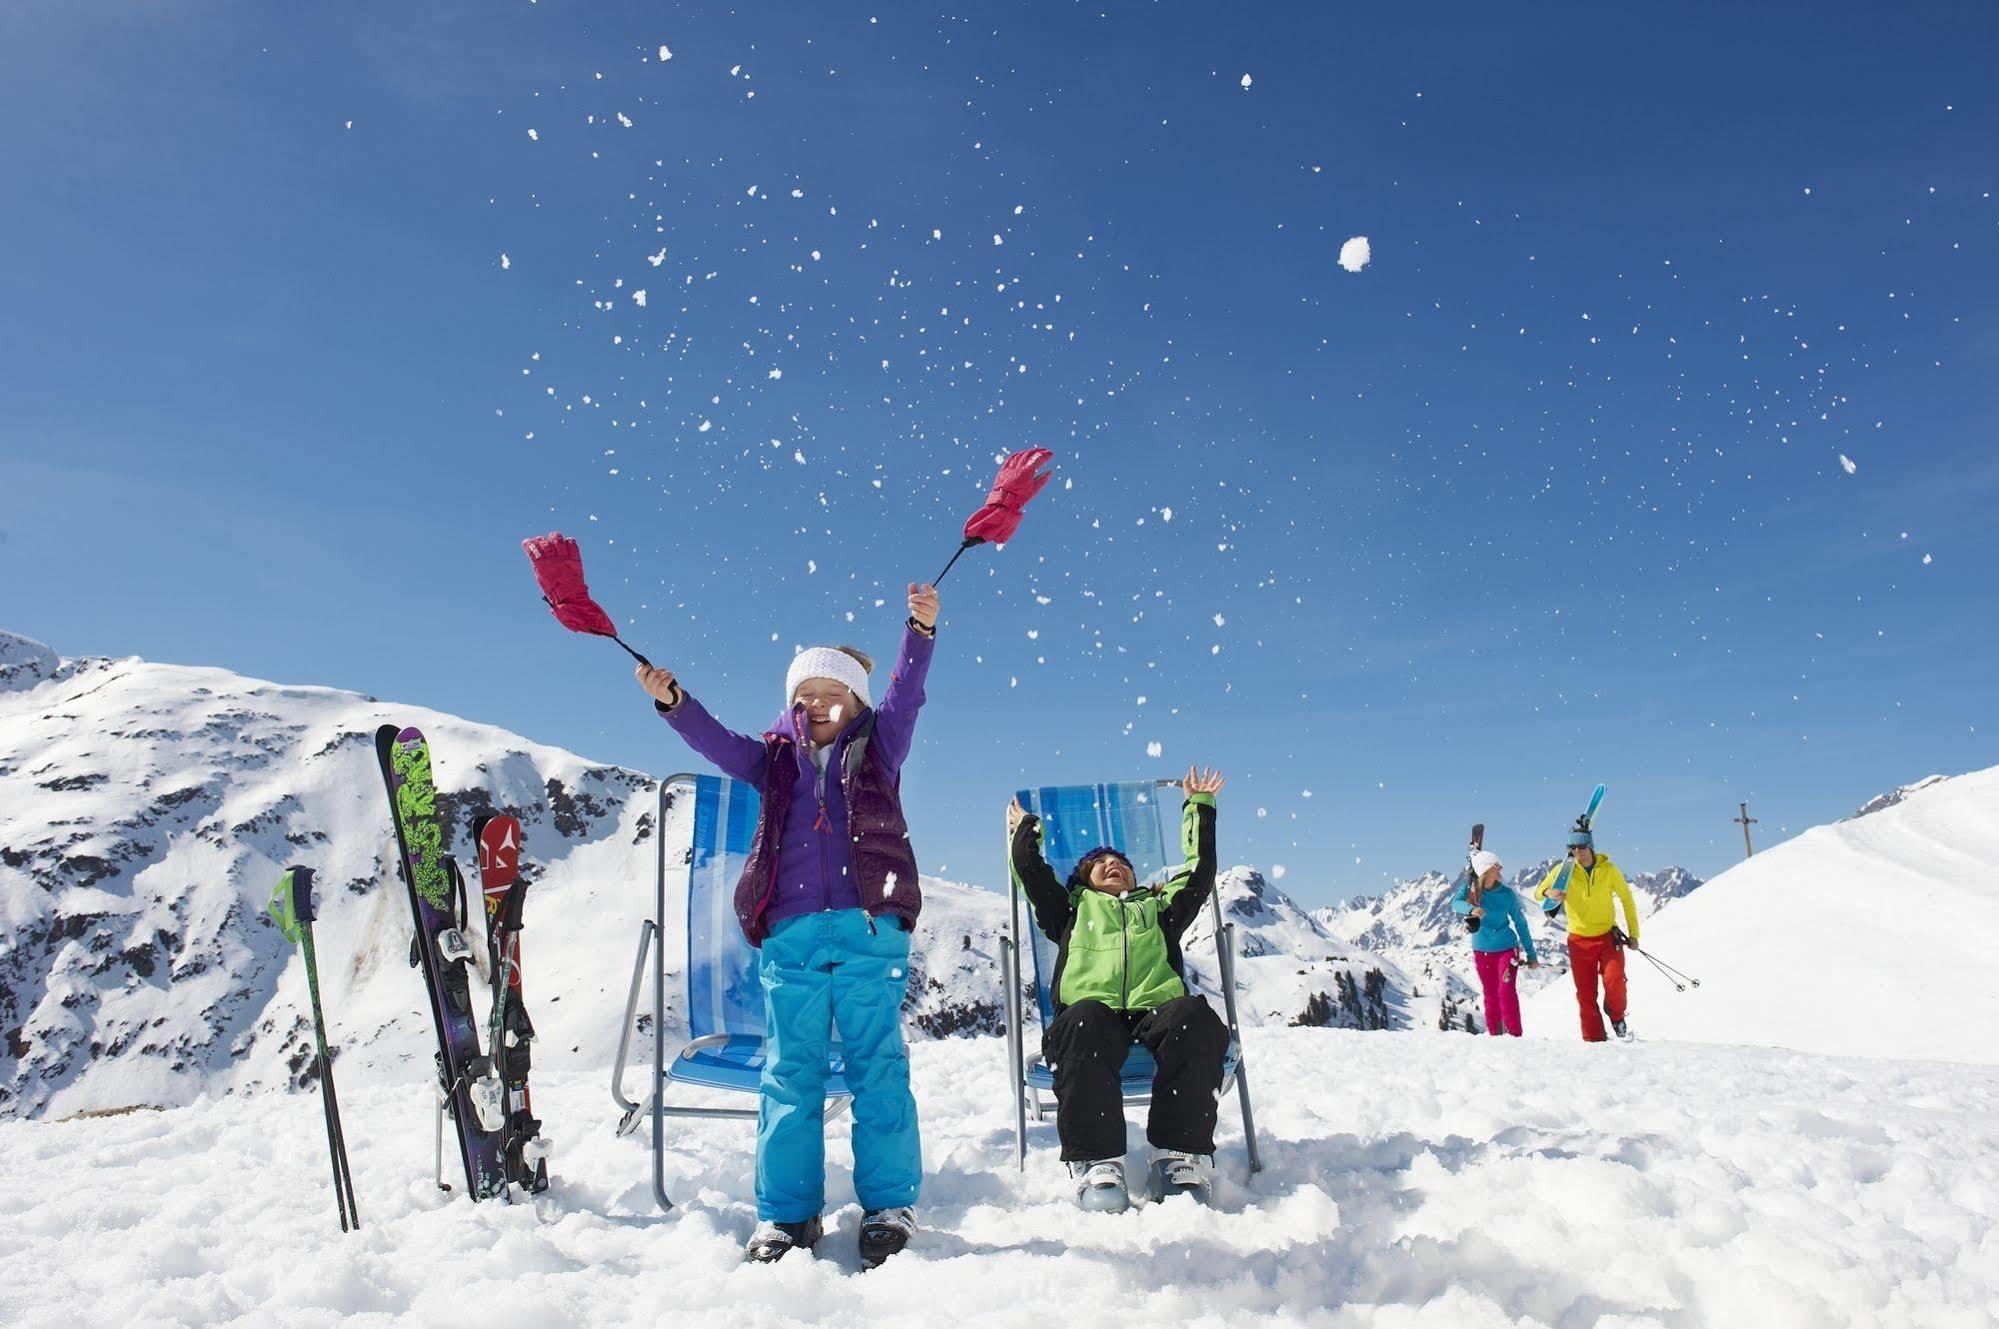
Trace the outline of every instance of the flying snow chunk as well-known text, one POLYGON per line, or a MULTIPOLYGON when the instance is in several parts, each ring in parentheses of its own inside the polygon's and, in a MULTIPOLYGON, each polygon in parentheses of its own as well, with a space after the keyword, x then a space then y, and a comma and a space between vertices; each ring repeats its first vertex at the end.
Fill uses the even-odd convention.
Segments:
POLYGON ((1240 85, 1243 90, 1250 90, 1253 81, 1251 74, 1245 73, 1241 76, 1240 85))
POLYGON ((658 49, 658 59, 661 61, 668 61, 674 57, 668 46, 662 44, 658 49))
POLYGON ((1369 239, 1364 236, 1355 236, 1342 243, 1338 258, 1339 265, 1350 273, 1358 273, 1371 262, 1371 250, 1369 239))
POLYGON ((1856 473, 1858 465, 1845 455, 1840 453, 1838 460, 1845 473, 1849 475, 1856 473))
POLYGON ((1147 756, 1153 758, 1157 758, 1161 756, 1163 752, 1163 745, 1158 741, 1152 741, 1147 743, 1146 750, 1147 756))
POLYGON ((635 305, 641 308, 647 307, 647 292, 643 289, 636 289, 631 293, 631 297, 635 305))
POLYGON ((1273 880, 1282 880, 1288 871, 1286 865, 1280 864, 1273 864, 1271 873, 1273 880))
POLYGON ((782 378, 782 370, 777 367, 772 367, 767 374, 767 380, 778 380, 782 378))
POLYGON ((509 255, 504 250, 500 257, 500 265, 503 270, 510 269, 511 263, 509 255))

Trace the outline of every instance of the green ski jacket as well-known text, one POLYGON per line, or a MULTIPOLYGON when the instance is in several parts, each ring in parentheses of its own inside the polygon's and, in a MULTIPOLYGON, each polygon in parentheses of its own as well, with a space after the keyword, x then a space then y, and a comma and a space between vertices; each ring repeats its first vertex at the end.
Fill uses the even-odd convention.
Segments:
POLYGON ((1012 842, 1012 868, 1033 909, 1038 927, 1060 948, 1050 986, 1057 1010, 1084 1000, 1098 1000, 1119 1011, 1146 1011, 1187 994, 1180 939, 1211 896, 1216 881, 1215 803, 1213 794, 1195 793, 1185 801, 1182 831, 1184 864, 1163 887, 1136 886, 1121 897, 1094 889, 1078 875, 1063 885, 1043 858, 1039 818, 1031 813, 1019 823, 1012 842))

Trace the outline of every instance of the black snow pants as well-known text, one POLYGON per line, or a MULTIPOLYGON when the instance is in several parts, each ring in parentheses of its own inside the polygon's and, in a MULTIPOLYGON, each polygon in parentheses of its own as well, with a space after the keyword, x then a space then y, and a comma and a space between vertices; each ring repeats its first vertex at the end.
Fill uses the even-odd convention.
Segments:
POLYGON ((1144 1045, 1156 1060, 1146 1139, 1156 1147, 1211 1156, 1229 1035, 1226 1025, 1200 994, 1189 994, 1145 1012, 1120 1012, 1095 999, 1064 1007, 1044 1032, 1043 1055, 1053 1069, 1062 1160, 1089 1161, 1123 1157, 1126 1146, 1120 1075, 1133 1041, 1144 1045))

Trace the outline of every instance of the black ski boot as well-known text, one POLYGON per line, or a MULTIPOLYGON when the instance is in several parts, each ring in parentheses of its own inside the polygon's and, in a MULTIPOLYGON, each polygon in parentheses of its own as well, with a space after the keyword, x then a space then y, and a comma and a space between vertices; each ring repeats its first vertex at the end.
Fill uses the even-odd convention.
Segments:
POLYGON ((820 1218, 816 1217, 801 1223, 779 1223, 767 1220, 761 1221, 751 1235, 745 1249, 745 1261, 755 1263, 774 1263, 795 1248, 810 1250, 821 1237, 823 1230, 820 1218))
POLYGON ((873 1269, 905 1248, 915 1226, 913 1210, 907 1206, 869 1211, 865 1214, 859 1234, 859 1253, 864 1268, 873 1269))

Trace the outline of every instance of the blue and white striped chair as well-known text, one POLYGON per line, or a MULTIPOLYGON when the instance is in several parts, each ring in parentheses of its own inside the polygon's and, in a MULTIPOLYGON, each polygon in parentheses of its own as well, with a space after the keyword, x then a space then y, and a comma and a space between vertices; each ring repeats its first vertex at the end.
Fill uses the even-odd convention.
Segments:
MULTIPOLYGON (((1176 855, 1170 860, 1160 794, 1178 786, 1173 780, 1026 788, 1016 793, 1023 807, 1041 818, 1044 857, 1059 879, 1065 881, 1084 853, 1097 846, 1111 846, 1127 856, 1140 883, 1162 883, 1181 865, 1176 855)), ((1036 1050, 1029 1051, 1025 1039, 1022 952, 1026 951, 1041 1027, 1045 1030, 1056 1014, 1050 984, 1058 945, 1040 932, 1012 867, 1010 838, 1005 872, 1009 887, 1009 929, 1001 950, 1002 974, 1006 990, 1009 1073, 1016 1104, 1017 1162, 1024 1169, 1028 1113, 1040 1122, 1053 1103, 1054 1074, 1036 1050), (1023 904, 1029 913, 1023 930, 1023 904)), ((1218 890, 1210 902, 1215 928, 1219 989, 1230 1037, 1222 1093, 1234 1084, 1239 1100, 1252 1172, 1262 1170, 1242 1057, 1234 982, 1234 924, 1223 921, 1218 890)), ((1121 1074, 1124 1102, 1149 1103, 1156 1064, 1149 1050, 1134 1043, 1121 1074)))
MULTIPOLYGON (((755 1119, 758 1109, 668 1104, 667 1091, 672 1083, 752 1095, 758 1093, 764 1061, 765 1022, 757 953, 743 938, 734 910, 734 890, 744 868, 758 820, 759 793, 752 785, 718 776, 678 774, 661 782, 656 818, 657 857, 656 916, 643 923, 612 1083, 613 1097, 623 1111, 618 1133, 628 1132, 647 1108, 651 1109, 654 1194, 662 1209, 672 1209, 663 1181, 666 1116, 755 1119), (692 834, 686 854, 687 947, 685 973, 689 1039, 669 1061, 665 1055, 666 999, 665 944, 661 938, 653 966, 654 1008, 653 1090, 644 1105, 631 1102, 622 1092, 622 1080, 650 945, 660 933, 660 920, 667 918, 668 865, 664 831, 667 811, 677 797, 693 798, 692 834)), ((828 1078, 829 1119, 844 1111, 851 1101, 836 1043, 828 1078)))

